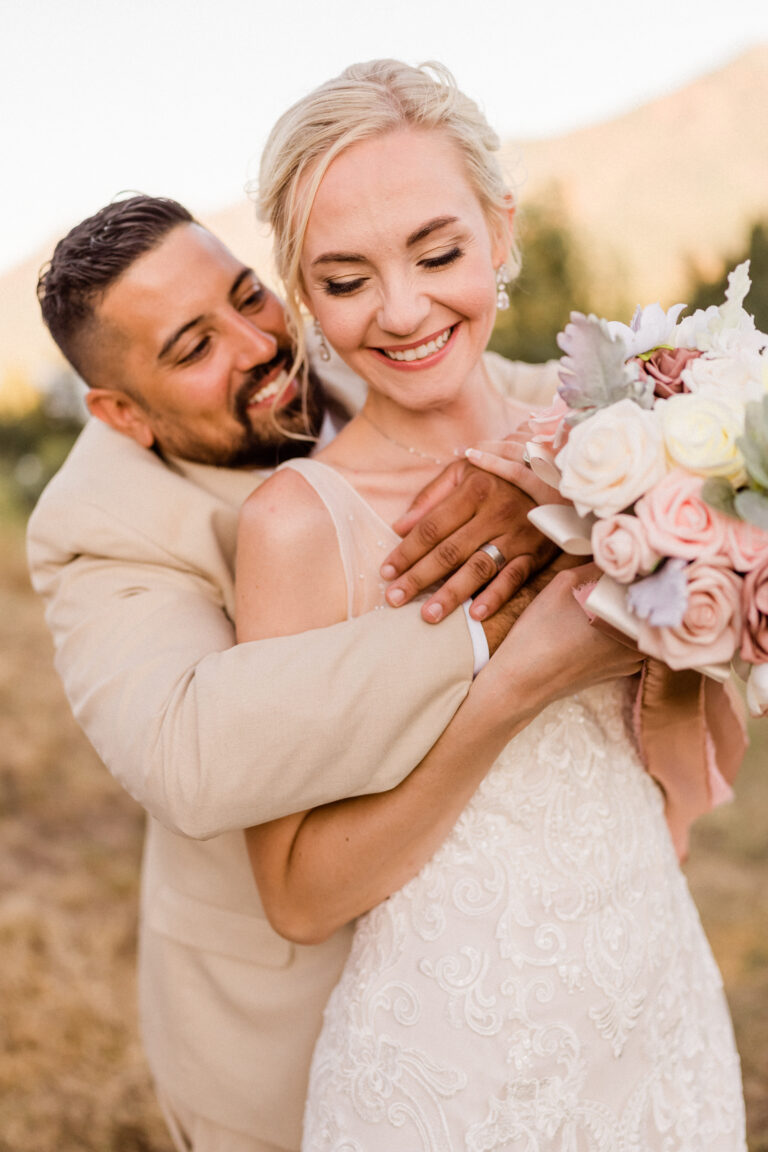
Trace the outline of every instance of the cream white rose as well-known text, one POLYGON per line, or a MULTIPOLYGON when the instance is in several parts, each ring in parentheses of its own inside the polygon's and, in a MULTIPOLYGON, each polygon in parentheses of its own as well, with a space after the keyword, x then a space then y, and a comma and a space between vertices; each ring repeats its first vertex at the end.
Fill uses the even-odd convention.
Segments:
POLYGON ((663 437, 656 411, 642 409, 630 399, 624 399, 599 411, 572 429, 567 443, 555 459, 562 474, 560 492, 572 501, 581 516, 591 511, 601 518, 611 516, 627 508, 665 475, 667 470, 663 437))
POLYGON ((733 407, 744 404, 751 400, 760 400, 768 387, 768 376, 765 359, 758 354, 743 357, 725 358, 721 357, 713 358, 703 356, 691 361, 682 373, 682 379, 689 391, 696 393, 720 393, 720 398, 733 407))
POLYGON ((743 458, 735 441, 743 432, 744 413, 742 405, 733 403, 733 398, 718 397, 708 390, 701 393, 679 394, 658 403, 654 411, 659 414, 667 452, 673 464, 702 477, 723 477, 738 485, 746 481, 743 458))

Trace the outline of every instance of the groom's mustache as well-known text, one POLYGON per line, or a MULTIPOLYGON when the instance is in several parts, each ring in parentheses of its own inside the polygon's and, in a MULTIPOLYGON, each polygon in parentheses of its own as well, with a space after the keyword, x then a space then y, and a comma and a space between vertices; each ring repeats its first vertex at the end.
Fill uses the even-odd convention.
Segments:
POLYGON ((280 347, 273 359, 266 363, 257 365, 249 372, 245 387, 252 390, 254 386, 260 385, 275 369, 283 366, 288 367, 293 355, 293 350, 291 346, 280 347))
POLYGON ((256 365, 250 370, 234 397, 234 410, 241 419, 245 421, 249 400, 257 392, 269 375, 283 368, 287 371, 293 360, 293 347, 289 346, 279 347, 275 356, 268 362, 256 365))
POLYGON ((252 368, 249 374, 249 379, 251 387, 255 384, 259 384, 263 380, 278 367, 283 364, 287 367, 291 358, 295 350, 289 347, 277 349, 276 354, 265 364, 258 364, 252 368))

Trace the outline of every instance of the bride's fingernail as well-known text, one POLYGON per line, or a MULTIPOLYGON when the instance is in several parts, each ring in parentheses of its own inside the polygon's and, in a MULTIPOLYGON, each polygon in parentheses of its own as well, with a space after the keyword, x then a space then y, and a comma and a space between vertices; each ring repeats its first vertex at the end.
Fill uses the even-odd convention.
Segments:
POLYGON ((482 458, 482 453, 478 450, 474 448, 466 448, 465 451, 465 455, 468 459, 472 460, 476 460, 482 458))

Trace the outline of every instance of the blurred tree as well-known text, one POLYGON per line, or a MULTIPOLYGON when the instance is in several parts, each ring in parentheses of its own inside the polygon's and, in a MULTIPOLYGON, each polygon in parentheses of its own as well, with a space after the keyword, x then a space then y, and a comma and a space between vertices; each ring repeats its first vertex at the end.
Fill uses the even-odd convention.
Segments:
POLYGON ((17 412, 9 408, 0 412, 0 509, 16 510, 23 515, 33 506, 45 484, 62 464, 82 426, 85 410, 82 400, 82 385, 71 373, 63 372, 46 384, 45 391, 34 391, 35 403, 26 405, 23 411, 17 412))
POLYGON ((34 408, 39 399, 39 394, 28 374, 22 367, 13 363, 5 364, 0 377, 0 420, 17 418, 34 408))
POLYGON ((560 355, 555 336, 565 326, 572 310, 589 311, 592 293, 583 255, 570 230, 556 194, 547 197, 547 203, 528 204, 519 214, 519 235, 522 263, 520 275, 509 287, 510 308, 499 312, 489 347, 509 358, 535 362, 541 362, 560 355))
POLYGON ((753 223, 746 247, 739 253, 731 255, 724 261, 722 274, 715 279, 706 279, 694 265, 690 268, 689 276, 691 285, 687 298, 691 310, 721 304, 724 298, 728 273, 737 265, 746 259, 750 259, 750 274, 752 286, 745 302, 745 309, 754 316, 756 325, 762 332, 768 332, 768 220, 753 223))

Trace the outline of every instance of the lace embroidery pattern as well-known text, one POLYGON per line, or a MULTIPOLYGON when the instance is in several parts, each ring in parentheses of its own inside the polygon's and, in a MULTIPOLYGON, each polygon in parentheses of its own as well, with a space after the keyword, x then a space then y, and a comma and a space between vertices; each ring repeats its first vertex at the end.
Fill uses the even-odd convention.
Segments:
POLYGON ((306 1116, 304 1148, 313 1152, 502 1152, 702 1152, 705 1148, 733 1152, 745 1147, 739 1065, 719 977, 666 832, 659 791, 643 771, 624 732, 622 688, 614 684, 553 705, 511 743, 481 786, 445 844, 414 880, 359 922, 347 967, 329 1003, 314 1061, 306 1116))

